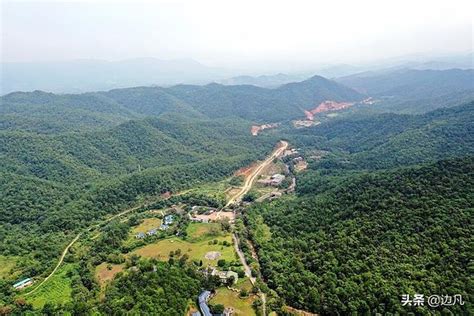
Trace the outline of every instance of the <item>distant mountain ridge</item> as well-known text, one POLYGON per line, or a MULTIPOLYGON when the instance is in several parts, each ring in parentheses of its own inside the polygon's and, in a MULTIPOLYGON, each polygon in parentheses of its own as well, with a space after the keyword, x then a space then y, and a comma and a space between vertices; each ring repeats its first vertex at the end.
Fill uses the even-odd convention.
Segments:
POLYGON ((474 99, 474 69, 425 70, 407 69, 402 69, 365 72, 345 77, 337 78, 336 81, 363 93, 383 101, 377 107, 382 110, 386 110, 413 113, 420 113, 429 111, 439 107, 454 106, 474 99))
POLYGON ((266 123, 292 119, 304 116, 304 109, 309 109, 326 100, 340 101, 359 101, 364 97, 357 92, 338 83, 319 76, 315 76, 305 81, 283 85, 275 89, 267 89, 249 85, 227 86, 213 83, 204 86, 186 85, 179 85, 167 88, 159 87, 142 87, 119 89, 102 92, 58 95, 39 91, 29 93, 15 92, 1 97, 0 118, 0 129, 18 129, 51 133, 80 130, 87 126, 91 128, 115 125, 131 119, 143 118, 148 116, 157 117, 168 114, 180 114, 188 117, 206 119, 235 117, 254 122, 266 123))
POLYGON ((183 83, 201 84, 224 78, 230 75, 225 70, 206 66, 191 59, 163 60, 152 58, 139 58, 117 61, 89 60, 81 60, 62 62, 28 63, 2 63, 0 93, 4 94, 16 91, 26 91, 41 90, 59 93, 75 93, 91 91, 96 91, 144 85, 169 85, 183 83))
POLYGON ((299 75, 279 73, 274 75, 268 75, 252 76, 246 75, 238 76, 222 80, 221 79, 218 83, 225 85, 252 85, 260 87, 269 88, 275 88, 281 85, 297 81, 301 81, 309 77, 305 75, 299 75))

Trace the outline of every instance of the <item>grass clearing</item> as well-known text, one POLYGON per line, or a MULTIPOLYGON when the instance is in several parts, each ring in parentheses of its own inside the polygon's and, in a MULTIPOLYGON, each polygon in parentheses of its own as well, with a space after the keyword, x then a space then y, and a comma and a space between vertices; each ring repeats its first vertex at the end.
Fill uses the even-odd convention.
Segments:
POLYGON ((135 234, 141 232, 145 233, 146 232, 154 228, 159 228, 161 224, 161 220, 153 217, 154 218, 145 218, 142 223, 132 229, 132 233, 135 234))
POLYGON ((13 269, 16 265, 18 258, 13 256, 6 256, 0 255, 0 278, 13 277, 13 269))
POLYGON ((210 300, 210 304, 223 304, 226 308, 231 307, 235 310, 233 315, 238 316, 249 316, 256 315, 255 311, 252 306, 253 301, 255 300, 255 296, 251 296, 246 298, 240 298, 238 293, 223 287, 216 290, 216 295, 210 300))
POLYGON ((56 304, 64 304, 71 301, 71 280, 67 276, 68 271, 75 268, 73 264, 66 264, 61 266, 57 272, 40 288, 34 293, 26 298, 28 302, 32 304, 35 309, 39 309, 43 307, 45 303, 49 302, 53 302, 56 304))
POLYGON ((224 201, 226 200, 226 196, 225 192, 232 186, 228 182, 233 178, 229 178, 218 182, 213 182, 204 184, 191 190, 189 192, 205 195, 213 198, 217 200, 221 200, 224 201))
POLYGON ((247 277, 243 278, 239 278, 237 284, 236 283, 233 287, 237 288, 241 290, 244 289, 248 292, 250 293, 251 289, 252 291, 253 286, 249 278, 247 277))
POLYGON ((114 278, 116 274, 124 270, 124 265, 122 264, 109 264, 104 262, 97 266, 95 272, 95 276, 101 287, 103 287, 110 281, 114 278), (110 267, 111 269, 107 268, 110 267))
POLYGON ((220 252, 221 256, 218 259, 224 259, 228 261, 232 261, 235 260, 236 256, 232 243, 232 239, 230 235, 211 238, 196 242, 185 241, 177 237, 161 240, 155 243, 147 245, 141 248, 135 250, 130 254, 136 254, 145 257, 152 257, 160 260, 167 261, 169 258, 169 252, 181 249, 181 254, 187 254, 190 260, 202 260, 204 265, 217 266, 217 260, 212 260, 204 258, 207 252, 214 251, 220 252), (219 242, 227 241, 231 246, 224 246, 217 244, 210 244, 208 243, 213 240, 217 240, 219 242))
POLYGON ((207 238, 211 239, 218 236, 222 234, 220 224, 218 223, 190 223, 187 228, 186 232, 190 242, 197 241, 207 238))

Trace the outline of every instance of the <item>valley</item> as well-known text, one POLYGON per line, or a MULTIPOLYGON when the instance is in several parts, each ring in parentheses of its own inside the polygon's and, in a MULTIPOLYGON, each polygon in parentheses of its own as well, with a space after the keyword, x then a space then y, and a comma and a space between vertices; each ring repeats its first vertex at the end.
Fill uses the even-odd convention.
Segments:
MULTIPOLYGON (((236 234, 221 232, 220 223, 221 219, 218 213, 237 211, 228 209, 230 207, 235 208, 241 201, 243 196, 249 192, 261 172, 282 155, 289 146, 288 142, 280 141, 273 152, 263 161, 252 164, 251 172, 247 173, 242 185, 229 199, 225 205, 217 211, 217 217, 204 223, 189 223, 186 230, 188 238, 184 241, 178 237, 170 236, 162 237, 156 242, 139 247, 124 256, 128 257, 139 256, 145 258, 152 258, 162 261, 168 261, 173 258, 175 251, 184 252, 191 262, 201 262, 202 266, 218 268, 217 259, 232 263, 237 259, 236 267, 243 266, 244 281, 249 279, 253 287, 257 281, 253 275, 238 244, 236 234), (209 254, 213 252, 217 253, 219 257, 210 259, 209 254)), ((69 269, 70 263, 64 263, 64 259, 72 247, 77 252, 87 248, 82 240, 92 243, 100 236, 101 228, 114 221, 123 222, 129 220, 131 216, 139 216, 145 219, 142 225, 131 229, 141 231, 161 226, 155 223, 156 217, 147 217, 153 214, 163 215, 166 210, 149 210, 148 205, 141 205, 126 210, 107 218, 101 222, 93 225, 79 233, 66 247, 62 252, 58 262, 50 274, 43 279, 35 279, 33 285, 20 292, 18 296, 23 297, 37 308, 43 308, 45 304, 51 297, 50 293, 55 292, 54 288, 58 286, 59 279, 58 274, 64 278, 64 269, 69 269), (146 226, 142 226, 147 222, 146 226)), ((235 302, 230 298, 237 294, 218 289, 218 293, 214 301, 226 301, 230 308, 241 310, 236 315, 247 315, 247 312, 241 314, 243 310, 253 311, 252 304, 256 298, 242 300, 238 297, 235 302)), ((104 262, 97 266, 97 280, 101 285, 102 291, 105 291, 105 286, 112 281, 117 273, 124 271, 124 264, 112 264, 104 262)), ((133 244, 137 233, 130 233, 128 244, 133 244)), ((187 192, 166 196, 170 199, 181 196, 187 192)), ((258 293, 263 302, 263 308, 265 308, 265 293, 258 293)), ((71 292, 70 285, 62 289, 66 294, 71 292)), ((252 290, 247 287, 247 291, 252 290)))
MULTIPOLYGON (((375 99, 333 81, 317 76, 271 89, 249 86, 225 86, 214 84, 204 86, 140 87, 82 94, 57 95, 43 92, 13 93, 2 97, 0 121, 0 153, 3 163, 0 170, 0 263, 1 312, 7 314, 108 314, 136 313, 184 315, 201 310, 198 297, 209 290, 206 301, 213 311, 224 309, 234 315, 262 315, 310 313, 325 315, 353 313, 403 313, 408 310, 400 304, 397 291, 443 291, 442 284, 452 281, 452 288, 469 300, 466 245, 470 243, 474 142, 472 128, 474 103, 461 101, 470 93, 460 93, 457 105, 453 93, 466 88, 462 73, 460 87, 451 89, 452 77, 446 84, 437 76, 435 81, 443 87, 448 106, 428 106, 425 112, 408 113, 400 104, 418 104, 425 99, 411 100, 403 93, 388 102, 382 92, 372 87, 375 99), (30 113, 27 129, 21 118, 30 113), (457 278, 448 272, 448 266, 455 269, 457 278)), ((472 308, 468 305, 451 307, 448 311, 459 314, 472 308)), ((345 81, 352 85, 374 85, 373 81, 345 81)), ((422 313, 421 308, 413 306, 408 311, 422 313)))

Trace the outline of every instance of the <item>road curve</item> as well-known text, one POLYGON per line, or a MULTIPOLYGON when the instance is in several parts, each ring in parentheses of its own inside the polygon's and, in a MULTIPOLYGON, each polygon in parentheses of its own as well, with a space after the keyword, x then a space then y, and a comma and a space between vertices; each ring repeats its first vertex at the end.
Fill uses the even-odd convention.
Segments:
MULTIPOLYGON (((32 290, 22 295, 27 296, 33 293, 42 286, 54 275, 61 265, 62 264, 67 253, 72 246, 80 237, 82 233, 81 231, 65 248, 62 253, 60 258, 57 264, 51 273, 37 286, 32 290)), ((115 215, 103 221, 105 222, 109 222, 114 219, 130 212, 135 210, 139 208, 140 207, 133 207, 115 215)), ((100 224, 96 224, 96 225, 90 227, 86 230, 92 229, 91 228, 100 226, 100 224)))
POLYGON ((36 287, 31 291, 24 294, 25 296, 29 295, 33 293, 38 289, 46 282, 51 278, 58 269, 62 263, 68 251, 73 244, 78 240, 82 233, 79 233, 66 247, 63 251, 59 260, 57 264, 51 273, 36 287))

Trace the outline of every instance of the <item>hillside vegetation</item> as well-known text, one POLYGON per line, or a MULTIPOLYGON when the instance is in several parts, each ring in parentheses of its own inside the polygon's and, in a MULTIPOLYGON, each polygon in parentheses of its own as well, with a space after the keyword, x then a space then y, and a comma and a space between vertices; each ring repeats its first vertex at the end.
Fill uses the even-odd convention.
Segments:
POLYGON ((110 127, 132 119, 138 119, 151 116, 155 117, 170 114, 178 114, 190 118, 240 118, 250 121, 266 123, 301 117, 304 109, 311 109, 324 100, 345 101, 357 101, 363 99, 361 94, 336 82, 317 76, 301 82, 287 84, 275 89, 266 89, 248 85, 230 86, 211 84, 204 86, 180 85, 168 88, 154 87, 143 87, 120 89, 103 92, 59 95, 38 91, 28 93, 16 92, 1 97, 0 118, 0 130, 13 130, 32 131, 42 133, 52 133, 78 131, 110 127))
MULTIPOLYGON (((379 173, 369 173, 347 178, 343 181, 316 195, 310 194, 253 207, 246 217, 251 229, 250 235, 258 250, 263 278, 291 306, 326 315, 357 313, 403 313, 408 310, 400 304, 401 294, 423 293, 427 296, 440 293, 452 295, 461 293, 467 302, 472 301, 470 280, 469 245, 472 241, 472 226, 474 187, 474 158, 469 158, 443 161, 425 166, 379 173), (261 224, 269 227, 272 236, 258 234, 261 224)), ((462 306, 444 307, 445 311, 464 315, 473 308, 470 302, 462 306)), ((417 311, 423 314, 423 307, 417 311)))
POLYGON ((373 97, 380 101, 377 107, 377 111, 385 111, 407 113, 422 113, 430 111, 440 107, 454 106, 471 101, 474 97, 474 70, 470 69, 463 70, 459 69, 433 70, 397 69, 399 70, 386 70, 362 73, 340 78, 337 81, 360 92, 373 97))

